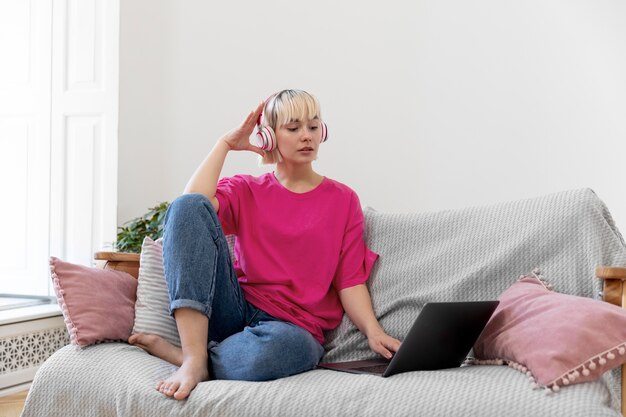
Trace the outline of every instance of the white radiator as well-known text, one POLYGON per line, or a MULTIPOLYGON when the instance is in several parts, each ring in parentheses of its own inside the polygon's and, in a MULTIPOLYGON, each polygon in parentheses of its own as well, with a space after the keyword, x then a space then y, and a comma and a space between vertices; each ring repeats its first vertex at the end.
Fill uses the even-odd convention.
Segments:
POLYGON ((69 343, 69 339, 63 317, 59 315, 54 317, 39 318, 20 322, 0 325, 0 392, 28 383, 32 380, 37 370, 42 363, 57 350, 69 343))

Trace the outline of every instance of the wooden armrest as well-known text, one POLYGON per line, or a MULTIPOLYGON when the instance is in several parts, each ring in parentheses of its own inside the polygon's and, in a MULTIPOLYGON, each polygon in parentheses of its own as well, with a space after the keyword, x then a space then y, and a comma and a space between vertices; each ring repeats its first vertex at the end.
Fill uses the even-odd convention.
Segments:
MULTIPOLYGON (((602 294, 603 300, 610 303, 623 308, 626 308, 626 287, 625 283, 626 279, 626 267, 601 266, 596 268, 595 272, 597 277, 603 280, 603 289, 602 294)), ((621 406, 622 416, 626 409, 626 365, 623 364, 621 368, 621 406)))
POLYGON ((129 274, 138 279, 138 275, 140 263, 140 254, 119 252, 97 252, 94 254, 94 258, 98 263, 98 267, 104 269, 115 270, 129 273, 129 274))
POLYGON ((626 308, 626 287, 623 282, 626 281, 626 267, 598 266, 595 272, 597 277, 603 280, 603 289, 602 293, 604 302, 605 301, 615 305, 626 308))
POLYGON ((97 252, 93 255, 95 260, 113 261, 122 261, 139 262, 140 258, 140 254, 135 253, 119 252, 97 252))
POLYGON ((613 279, 626 280, 626 267, 615 267, 601 266, 596 268, 596 276, 601 279, 613 279))

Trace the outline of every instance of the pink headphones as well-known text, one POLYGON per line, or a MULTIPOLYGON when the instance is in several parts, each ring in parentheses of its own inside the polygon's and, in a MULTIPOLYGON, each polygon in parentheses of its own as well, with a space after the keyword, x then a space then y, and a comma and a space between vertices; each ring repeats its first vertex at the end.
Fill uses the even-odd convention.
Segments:
MULTIPOLYGON (((263 113, 260 113, 257 122, 257 131, 256 135, 261 145, 259 147, 263 150, 269 152, 273 151, 277 145, 276 136, 274 130, 269 126, 261 126, 261 120, 263 113)), ((322 121, 320 121, 320 127, 322 134, 320 143, 327 141, 328 137, 328 129, 326 124, 322 121)), ((282 93, 282 90, 281 92, 274 94, 265 101, 264 110, 267 106, 268 102, 282 93)))

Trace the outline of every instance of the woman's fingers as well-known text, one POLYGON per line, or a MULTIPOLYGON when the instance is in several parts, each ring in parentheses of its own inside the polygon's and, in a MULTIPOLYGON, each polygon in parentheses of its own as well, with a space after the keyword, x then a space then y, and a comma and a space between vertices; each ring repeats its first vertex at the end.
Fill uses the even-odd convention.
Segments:
POLYGON ((243 125, 250 128, 254 128, 258 120, 258 118, 262 111, 264 106, 264 102, 261 102, 254 111, 251 112, 246 119, 243 125))
POLYGON ((378 353, 387 359, 391 359, 393 355, 392 354, 392 353, 383 346, 381 345, 380 349, 379 349, 378 353))
POLYGON ((251 135, 258 120, 259 115, 262 111, 265 103, 261 101, 255 110, 251 111, 239 127, 225 134, 223 138, 225 140, 232 150, 250 150, 262 156, 264 155, 264 151, 260 148, 250 144, 249 140, 251 135))
POLYGON ((252 151, 260 155, 260 156, 264 156, 265 152, 260 148, 256 146, 250 144, 248 148, 248 150, 252 151))
MULTIPOLYGON (((243 126, 242 126, 245 130, 247 138, 251 135, 257 123, 259 116, 263 109, 265 103, 261 102, 254 111, 250 113, 243 126)), ((247 149, 256 153, 264 157, 264 151, 260 148, 251 144, 247 140, 247 149)))
POLYGON ((263 110, 265 103, 264 101, 261 101, 257 107, 255 111, 255 115, 256 114, 258 118, 258 116, 263 110))
POLYGON ((258 105, 256 109, 249 113, 249 114, 243 122, 239 129, 242 133, 243 136, 246 136, 246 139, 251 135, 257 123, 259 115, 263 109, 264 104, 263 102, 258 105))
POLYGON ((381 343, 381 348, 379 353, 388 359, 392 359, 393 353, 397 352, 397 351, 399 347, 399 341, 397 346, 394 342, 388 343, 390 341, 384 341, 382 342, 381 343))
POLYGON ((394 338, 390 338, 389 344, 387 346, 389 349, 395 352, 396 352, 399 350, 401 343, 400 341, 394 338))
POLYGON ((401 343, 400 341, 385 334, 373 341, 372 346, 372 350, 384 357, 388 359, 392 358, 394 352, 397 352, 399 348, 401 343))

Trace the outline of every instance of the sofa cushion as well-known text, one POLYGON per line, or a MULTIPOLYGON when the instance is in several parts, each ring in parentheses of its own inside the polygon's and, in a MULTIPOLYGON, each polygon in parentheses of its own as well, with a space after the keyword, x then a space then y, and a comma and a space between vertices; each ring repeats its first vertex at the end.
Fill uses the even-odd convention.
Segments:
POLYGON ((128 273, 119 271, 99 269, 70 263, 55 257, 50 257, 50 271, 54 289, 65 320, 72 344, 82 347, 101 342, 122 340, 126 341, 131 333, 134 317, 134 308, 137 286, 137 280, 128 273))
POLYGON ((389 378, 367 375, 358 375, 328 370, 315 370, 276 380, 260 382, 216 380, 201 382, 185 401, 175 401, 154 389, 156 382, 167 378, 176 371, 176 367, 133 346, 111 343, 94 346, 82 353, 70 348, 60 349, 44 364, 34 381, 22 417, 60 416, 106 417, 121 416, 144 417, 164 416, 179 417, 199 416, 206 417, 320 416, 329 417, 355 416, 363 417, 414 416, 443 417, 468 416, 493 417, 569 417, 573 416, 596 417, 619 417, 619 408, 612 409, 609 389, 603 379, 569 387, 558 394, 548 396, 528 388, 526 377, 506 366, 470 366, 436 371, 403 373, 389 378))
POLYGON ((523 276, 499 297, 500 303, 474 347, 475 358, 481 363, 491 364, 493 360, 503 360, 515 369, 529 374, 532 383, 557 391, 563 386, 598 379, 602 374, 626 361, 626 310, 611 304, 598 300, 554 292, 537 270, 532 275, 523 276))
POLYGON ((159 335, 180 348, 181 345, 176 323, 169 311, 169 298, 164 273, 162 239, 155 241, 146 236, 142 244, 138 280, 137 299, 135 307, 135 319, 133 333, 146 333, 159 335))
MULTIPOLYGON (((156 240, 146 237, 142 244, 138 281, 137 300, 135 307, 135 318, 133 333, 146 333, 159 335, 178 347, 181 345, 176 323, 169 310, 169 297, 164 272, 162 238, 156 240)), ((225 237, 233 260, 235 238, 232 234, 225 237)))

